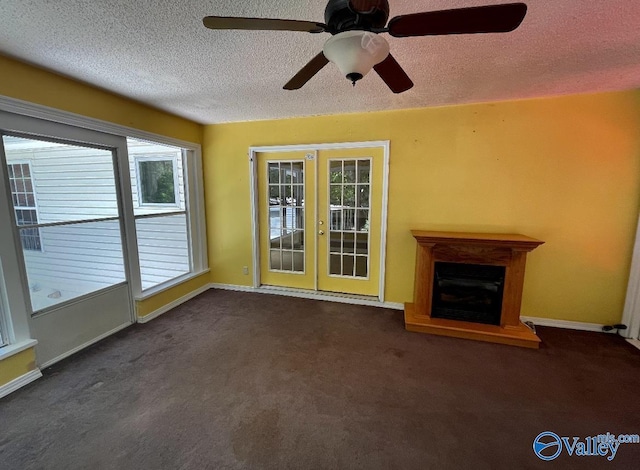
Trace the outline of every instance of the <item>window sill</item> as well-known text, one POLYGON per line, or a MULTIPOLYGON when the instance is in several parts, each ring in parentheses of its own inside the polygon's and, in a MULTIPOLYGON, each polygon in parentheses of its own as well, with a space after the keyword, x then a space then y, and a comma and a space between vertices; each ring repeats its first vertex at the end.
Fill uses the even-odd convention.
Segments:
POLYGON ((135 301, 142 301, 173 288, 183 283, 193 279, 210 272, 210 269, 207 268, 200 271, 186 274, 178 277, 174 279, 160 285, 150 288, 144 291, 139 295, 135 296, 135 301))
POLYGON ((18 343, 10 344, 4 347, 0 347, 0 361, 8 358, 37 345, 38 341, 34 339, 30 339, 18 343))

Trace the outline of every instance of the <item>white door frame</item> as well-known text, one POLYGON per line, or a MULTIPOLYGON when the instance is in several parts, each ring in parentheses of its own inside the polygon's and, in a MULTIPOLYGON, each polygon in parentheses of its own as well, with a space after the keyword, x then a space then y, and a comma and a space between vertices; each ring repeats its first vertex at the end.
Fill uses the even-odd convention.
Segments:
POLYGON ((639 219, 636 235, 629 278, 623 315, 621 322, 627 325, 628 329, 620 333, 627 338, 640 339, 640 221, 639 219))
MULTIPOLYGON (((389 167, 390 141, 374 141, 297 145, 275 146, 251 146, 248 153, 250 164, 250 190, 252 217, 253 287, 258 289, 261 285, 260 272, 260 248, 259 244, 260 232, 258 213, 259 208, 258 195, 258 170, 257 153, 292 152, 314 152, 328 150, 368 148, 379 148, 383 150, 384 159, 383 164, 383 185, 382 189, 381 240, 379 293, 378 298, 382 304, 385 298, 386 258, 386 251, 388 207, 389 167)), ((314 232, 317 233, 317 218, 314 232)))

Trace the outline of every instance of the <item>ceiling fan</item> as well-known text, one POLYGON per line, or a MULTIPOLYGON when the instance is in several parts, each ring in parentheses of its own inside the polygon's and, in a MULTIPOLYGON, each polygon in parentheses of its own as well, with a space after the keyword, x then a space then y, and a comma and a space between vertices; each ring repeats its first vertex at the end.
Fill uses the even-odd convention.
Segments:
POLYGON ((329 62, 334 62, 353 85, 373 68, 394 93, 401 93, 413 87, 413 83, 400 65, 390 53, 389 44, 379 33, 387 33, 397 38, 418 36, 509 32, 515 30, 522 23, 528 8, 525 3, 514 3, 473 7, 427 12, 396 16, 388 22, 390 10, 388 0, 329 0, 325 10, 325 23, 297 20, 208 16, 203 19, 205 27, 216 30, 262 30, 319 33, 328 32, 333 36, 326 41, 322 51, 306 65, 283 87, 287 90, 296 90, 303 86, 329 62))

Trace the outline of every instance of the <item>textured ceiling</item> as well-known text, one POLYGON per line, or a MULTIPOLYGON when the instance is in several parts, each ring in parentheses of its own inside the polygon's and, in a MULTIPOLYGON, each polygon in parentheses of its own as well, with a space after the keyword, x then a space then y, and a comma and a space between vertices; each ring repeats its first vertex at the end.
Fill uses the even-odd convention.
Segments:
MULTIPOLYGON (((325 0, 178 0, 0 0, 0 53, 26 61, 202 123, 210 123, 459 104, 567 94, 640 88, 640 2, 629 0, 522 0, 530 7, 522 26, 512 33, 414 38, 388 38, 393 54, 415 83, 414 89, 399 95, 392 94, 375 73, 368 74, 354 89, 331 63, 299 91, 285 91, 281 87, 318 52, 329 35, 289 32, 213 31, 203 27, 202 18, 207 15, 285 18, 324 21, 325 0)), ((507 2, 516 0, 390 0, 392 17, 400 14, 507 2)))

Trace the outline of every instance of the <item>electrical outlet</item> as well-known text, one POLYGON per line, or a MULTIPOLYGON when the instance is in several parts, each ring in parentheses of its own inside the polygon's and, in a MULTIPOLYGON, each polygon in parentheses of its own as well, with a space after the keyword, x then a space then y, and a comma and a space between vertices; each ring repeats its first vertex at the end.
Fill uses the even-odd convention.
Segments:
POLYGON ((248 275, 249 273, 249 271, 248 266, 243 266, 242 270, 243 274, 244 275, 248 275))

